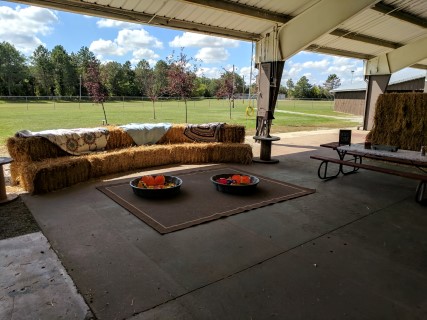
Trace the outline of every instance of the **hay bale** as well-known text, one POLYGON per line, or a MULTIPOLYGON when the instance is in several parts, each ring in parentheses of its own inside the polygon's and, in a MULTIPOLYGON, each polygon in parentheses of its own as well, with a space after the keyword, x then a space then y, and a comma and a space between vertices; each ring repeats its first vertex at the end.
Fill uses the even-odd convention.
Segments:
POLYGON ((124 149, 121 149, 93 154, 87 156, 91 166, 91 178, 97 178, 106 175, 135 170, 138 169, 162 165, 171 164, 173 159, 170 155, 172 146, 159 146, 144 146, 132 147, 124 149))
POLYGON ((32 162, 17 162, 15 161, 10 164, 10 173, 11 185, 14 186, 19 186, 25 190, 30 191, 30 188, 32 192, 32 178, 28 178, 28 179, 23 178, 23 173, 26 167, 30 166, 32 162), (31 186, 27 183, 30 181, 31 186))
POLYGON ((172 126, 166 133, 157 143, 158 144, 162 144, 183 143, 187 143, 192 142, 194 141, 184 135, 184 131, 187 125, 183 124, 173 124, 172 126))
POLYGON ((172 155, 174 159, 174 163, 191 164, 201 163, 205 163, 210 162, 211 157, 209 153, 210 153, 212 149, 218 143, 185 143, 183 144, 176 144, 173 151, 172 155))
POLYGON ((232 163, 251 164, 253 156, 252 148, 249 144, 235 143, 219 143, 212 150, 210 162, 219 163, 232 163))
POLYGON ((387 93, 379 96, 376 105, 376 111, 374 119, 374 124, 370 134, 371 138, 373 144, 380 144, 397 146, 401 149, 419 151, 422 145, 427 145, 427 93, 387 93))
POLYGON ((107 126, 109 133, 105 150, 111 150, 121 148, 126 148, 135 145, 134 141, 133 140, 130 135, 126 133, 123 129, 117 126, 107 126))
POLYGON ((220 132, 220 137, 219 142, 230 143, 243 143, 245 139, 245 127, 240 125, 224 125, 224 126, 220 132))
POLYGON ((116 173, 132 171, 144 168, 177 163, 189 164, 206 163, 212 162, 217 163, 231 162, 235 163, 248 164, 252 161, 252 149, 250 145, 239 143, 184 143, 176 144, 131 147, 124 149, 119 149, 101 152, 77 157, 71 156, 48 159, 36 162, 11 162, 11 176, 13 183, 34 194, 46 193, 64 188, 94 178, 116 173))
MULTIPOLYGON (((25 190, 33 194, 39 194, 53 191, 68 187, 80 182, 87 181, 90 176, 90 167, 89 163, 85 157, 63 157, 61 158, 47 159, 43 161, 27 163, 14 163, 13 174, 14 182, 20 185, 25 190), (18 173, 14 170, 19 170, 19 173, 18 173)), ((11 177, 12 175, 12 165, 11 167, 11 177)))
POLYGON ((68 156, 69 154, 56 145, 50 142, 49 140, 42 137, 31 137, 25 138, 12 137, 8 138, 6 143, 10 156, 16 161, 21 162, 25 162, 40 161, 49 158, 55 158, 59 157, 68 156))

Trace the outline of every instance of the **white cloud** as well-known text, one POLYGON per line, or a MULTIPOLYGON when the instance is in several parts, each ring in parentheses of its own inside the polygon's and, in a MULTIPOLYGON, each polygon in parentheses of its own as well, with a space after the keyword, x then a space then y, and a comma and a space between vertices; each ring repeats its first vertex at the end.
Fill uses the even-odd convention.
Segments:
POLYGON ((327 59, 323 59, 319 61, 309 61, 302 63, 302 68, 309 69, 322 69, 327 68, 330 63, 327 59))
POLYGON ((361 60, 320 54, 315 55, 312 53, 302 52, 297 55, 304 54, 303 62, 295 62, 296 57, 286 62, 282 80, 282 85, 291 77, 295 84, 304 74, 307 77, 312 85, 323 85, 329 74, 336 74, 340 79, 342 84, 347 83, 354 82, 356 78, 363 78, 363 63, 361 60), (311 60, 306 61, 307 58, 311 60))
POLYGON ((162 42, 155 37, 151 36, 145 29, 134 30, 124 29, 119 31, 116 39, 112 40, 107 40, 101 39, 94 41, 90 44, 89 49, 96 54, 99 54, 103 56, 122 56, 131 51, 135 59, 139 59, 139 57, 147 59, 157 59, 159 56, 152 50, 149 48, 162 48, 163 46, 162 42))
POLYGON ((309 73, 304 73, 303 76, 305 76, 307 79, 312 80, 313 76, 312 73, 308 72, 309 73))
POLYGON ((124 29, 119 31, 118 35, 116 40, 119 46, 126 47, 130 49, 137 49, 142 47, 145 48, 149 47, 158 48, 162 48, 163 46, 162 42, 155 37, 151 36, 147 31, 143 29, 135 30, 124 29))
POLYGON ((287 68, 286 70, 286 64, 285 67, 282 78, 287 78, 287 79, 291 78, 294 80, 300 79, 299 78, 303 75, 300 75, 300 73, 302 69, 301 67, 292 67, 288 70, 287 68))
MULTIPOLYGON (((336 74, 340 79, 342 85, 347 84, 355 83, 356 82, 363 81, 364 76, 363 71, 363 62, 360 60, 342 57, 332 57, 331 65, 321 73, 326 76, 332 74, 336 74)), ((326 79, 322 82, 326 81, 326 79)))
POLYGON ((251 67, 243 67, 241 68, 240 68, 239 72, 238 72, 241 77, 245 77, 244 78, 246 85, 249 85, 249 83, 255 83, 256 80, 255 80, 259 70, 253 67, 252 72, 252 81, 248 80, 250 79, 251 71, 251 67))
POLYGON ((231 47, 238 47, 240 43, 236 40, 222 38, 206 35, 195 33, 188 32, 184 32, 181 36, 176 36, 169 44, 170 47, 201 47, 199 48, 209 47, 213 48, 214 47, 218 48, 231 47))
POLYGON ((138 29, 142 26, 141 25, 133 23, 115 20, 109 19, 101 19, 96 22, 96 23, 99 28, 115 28, 134 29, 138 29))
POLYGON ((15 9, 1 5, 0 10, 0 39, 13 44, 17 50, 26 54, 31 54, 37 46, 44 44, 38 37, 38 35, 48 36, 53 30, 53 25, 58 23, 58 18, 54 11, 47 9, 36 7, 30 7, 22 8, 18 5, 15 9))
POLYGON ((205 63, 216 63, 226 61, 229 57, 229 53, 226 49, 222 48, 217 48, 207 47, 205 48, 201 48, 197 53, 195 56, 196 59, 200 59, 201 60, 205 63))
POLYGON ((117 43, 110 40, 106 40, 101 39, 94 41, 90 44, 89 50, 95 53, 96 54, 104 55, 123 56, 127 51, 127 50, 118 46, 117 43))
POLYGON ((223 72, 223 70, 217 67, 211 67, 213 68, 205 67, 200 67, 196 73, 200 78, 202 76, 213 79, 217 79, 220 78, 220 77, 223 72))
POLYGON ((135 51, 133 51, 133 57, 141 60, 142 59, 147 59, 145 60, 152 59, 158 59, 160 56, 153 51, 153 50, 145 48, 142 48, 135 51))
MULTIPOLYGON (((149 64, 152 69, 156 64, 158 61, 159 60, 151 59, 145 59, 149 64)), ((142 59, 132 58, 130 61, 132 65, 133 66, 135 67, 140 61, 142 59)))

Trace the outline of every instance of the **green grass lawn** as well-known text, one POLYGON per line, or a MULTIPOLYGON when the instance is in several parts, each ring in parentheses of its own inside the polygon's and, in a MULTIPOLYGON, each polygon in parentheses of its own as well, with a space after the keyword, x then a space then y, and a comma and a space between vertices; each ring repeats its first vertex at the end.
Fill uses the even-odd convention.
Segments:
MULTIPOLYGON (((3 150, 0 154, 4 154, 4 145, 7 138, 14 135, 17 131, 25 129, 35 131, 51 129, 93 127, 101 126, 104 118, 101 106, 91 103, 39 101, 35 102, 8 102, 0 101, 0 146, 3 150)), ((129 123, 156 123, 160 122, 185 123, 186 115, 185 105, 183 101, 156 101, 154 114, 153 104, 149 101, 117 101, 115 102, 106 102, 105 106, 108 123, 114 125, 121 125, 129 123)), ((230 108, 227 100, 206 99, 187 102, 187 123, 222 122, 245 125, 249 136, 255 132, 255 126, 256 108, 253 115, 247 116, 246 111, 249 101, 235 100, 234 108, 230 108)), ((355 126, 359 124, 353 121, 296 114, 276 112, 271 131, 273 133, 307 130, 315 130, 321 128, 338 128, 355 126)), ((333 101, 295 101, 279 101, 275 109, 317 115, 348 116, 333 111, 333 101)))

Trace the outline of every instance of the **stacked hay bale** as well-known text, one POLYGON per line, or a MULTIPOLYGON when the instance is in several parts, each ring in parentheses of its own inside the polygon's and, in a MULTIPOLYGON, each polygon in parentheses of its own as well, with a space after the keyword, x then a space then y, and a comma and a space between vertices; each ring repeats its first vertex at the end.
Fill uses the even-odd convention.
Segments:
POLYGON ((219 134, 219 142, 194 142, 184 135, 185 125, 173 125, 156 145, 145 146, 135 146, 131 137, 120 127, 108 126, 109 136, 105 150, 80 156, 71 156, 45 138, 37 137, 20 138, 16 137, 9 138, 7 142, 9 153, 15 160, 11 165, 11 178, 13 183, 34 194, 39 194, 61 189, 90 179, 112 174, 163 165, 182 163, 186 164, 207 163, 234 163, 249 164, 252 160, 252 149, 250 145, 244 144, 245 132, 244 126, 234 125, 224 125, 219 134))
POLYGON ((376 105, 376 110, 373 129, 371 130, 370 135, 373 144, 377 144, 397 146, 401 149, 420 151, 421 146, 427 146, 427 93, 386 93, 379 96, 376 105))

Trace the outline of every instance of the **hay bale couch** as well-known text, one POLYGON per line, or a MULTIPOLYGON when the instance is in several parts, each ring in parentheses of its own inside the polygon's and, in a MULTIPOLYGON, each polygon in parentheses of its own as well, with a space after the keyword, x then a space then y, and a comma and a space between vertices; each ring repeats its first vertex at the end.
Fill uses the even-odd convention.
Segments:
POLYGON ((204 142, 196 141, 184 134, 188 125, 174 123, 155 145, 136 145, 131 136, 119 126, 107 126, 108 133, 106 144, 102 150, 79 155, 71 155, 47 139, 39 136, 25 137, 14 136, 7 140, 7 145, 10 156, 15 160, 11 165, 11 176, 12 184, 21 186, 25 190, 33 194, 38 194, 50 192, 74 185, 78 183, 108 175, 137 170, 161 165, 180 164, 215 163, 232 163, 249 164, 252 160, 252 149, 250 145, 244 143, 245 133, 245 126, 223 124, 218 128, 215 141, 204 142))

